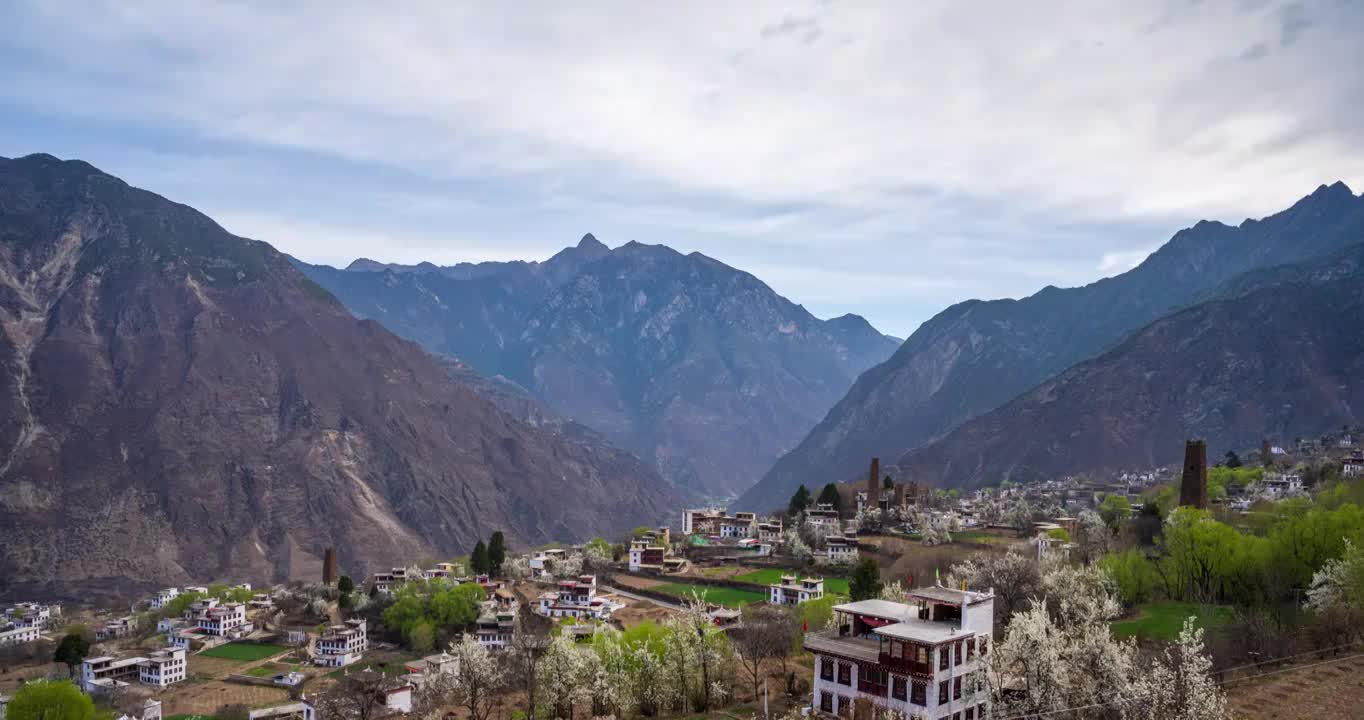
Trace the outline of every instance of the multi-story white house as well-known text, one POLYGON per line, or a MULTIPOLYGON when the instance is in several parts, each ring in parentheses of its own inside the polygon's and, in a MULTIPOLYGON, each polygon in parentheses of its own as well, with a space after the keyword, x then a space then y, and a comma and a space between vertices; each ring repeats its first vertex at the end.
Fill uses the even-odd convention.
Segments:
POLYGON ((428 580, 439 579, 451 580, 456 578, 463 574, 461 565, 454 563, 445 562, 438 563, 432 568, 423 571, 423 577, 428 580))
POLYGON ((830 535, 825 538, 826 545, 824 557, 825 561, 835 564, 844 564, 856 562, 858 555, 858 541, 856 535, 830 535))
POLYGON ((756 537, 761 543, 769 545, 777 545, 781 542, 783 531, 783 525, 781 520, 777 518, 773 518, 758 523, 756 537))
POLYGON ((770 593, 769 602, 774 605, 796 605, 811 600, 816 600, 824 597, 824 580, 810 577, 800 579, 792 575, 783 575, 780 583, 770 585, 770 593))
POLYGON ((515 606, 503 609, 498 609, 490 602, 476 622, 475 638, 478 643, 489 649, 498 649, 506 647, 513 639, 515 632, 515 623, 516 611, 515 606))
POLYGON ((748 538, 756 536, 758 523, 755 512, 737 512, 732 516, 717 508, 684 510, 682 528, 684 535, 698 534, 718 536, 724 538, 748 538))
POLYGON ((241 603, 221 603, 217 598, 206 598, 194 602, 186 612, 186 618, 200 629, 204 634, 217 637, 238 637, 249 633, 253 626, 247 621, 246 606, 241 603))
POLYGON ((21 626, 10 625, 6 626, 0 626, 0 646, 33 642, 41 639, 40 628, 36 626, 21 626))
POLYGON ((407 568, 395 567, 390 572, 382 573, 375 573, 372 578, 372 585, 381 593, 387 594, 392 592, 399 586, 408 580, 407 568))
POLYGON ((140 678, 141 664, 148 659, 140 656, 119 659, 111 656, 101 656, 87 659, 81 664, 80 686, 87 693, 95 693, 129 685, 140 678))
POLYGON ((186 650, 181 647, 172 646, 162 650, 155 651, 138 665, 139 681, 143 684, 158 687, 165 687, 176 682, 184 680, 187 675, 186 650))
POLYGON ((816 504, 804 510, 804 522, 817 531, 828 532, 836 532, 840 530, 841 525, 838 511, 830 504, 816 504))
POLYGON ((1342 475, 1345 477, 1357 477, 1364 476, 1364 453, 1359 452, 1355 452, 1342 461, 1342 475))
POLYGON ((95 630, 95 640, 101 642, 129 635, 136 629, 136 620, 134 616, 129 615, 110 620, 95 630))
POLYGON ((598 595, 595 575, 583 575, 574 580, 559 581, 557 592, 548 592, 541 595, 535 610, 539 614, 554 618, 569 617, 579 619, 606 619, 621 605, 610 598, 598 595))
POLYGON ((162 609, 173 600, 180 596, 181 592, 179 588, 173 587, 160 590, 153 594, 149 602, 150 609, 157 610, 162 609))
POLYGON ((666 547, 651 545, 648 541, 636 540, 631 543, 628 553, 628 566, 631 572, 637 572, 643 569, 662 569, 666 556, 666 547))
POLYGON ((368 649, 367 630, 367 622, 362 619, 349 619, 342 624, 330 626, 325 634, 318 638, 315 644, 315 664, 328 667, 342 667, 359 661, 368 649))
POLYGON ((815 655, 812 706, 822 714, 839 715, 850 712, 853 702, 862 697, 879 707, 911 717, 935 720, 981 720, 987 711, 988 697, 981 680, 982 658, 989 652, 993 621, 993 594, 929 587, 912 591, 906 604, 876 599, 836 605, 830 631, 806 634, 803 647, 815 655))
POLYGON ((532 579, 552 580, 554 563, 564 558, 566 554, 565 550, 557 548, 551 548, 536 553, 528 559, 528 566, 532 579))
POLYGON ((44 604, 32 602, 21 602, 3 611, 5 620, 17 627, 27 627, 46 628, 55 623, 61 617, 61 606, 57 604, 44 604))

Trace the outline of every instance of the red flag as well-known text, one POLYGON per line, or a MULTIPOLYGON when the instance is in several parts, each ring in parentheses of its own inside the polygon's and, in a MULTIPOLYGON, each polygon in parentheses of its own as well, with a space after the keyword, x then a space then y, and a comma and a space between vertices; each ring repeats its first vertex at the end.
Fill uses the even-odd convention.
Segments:
POLYGON ((802 627, 802 632, 807 634, 808 630, 808 621, 803 620, 802 627))
POLYGON ((907 581, 906 588, 913 588, 913 578, 912 574, 907 574, 907 581))

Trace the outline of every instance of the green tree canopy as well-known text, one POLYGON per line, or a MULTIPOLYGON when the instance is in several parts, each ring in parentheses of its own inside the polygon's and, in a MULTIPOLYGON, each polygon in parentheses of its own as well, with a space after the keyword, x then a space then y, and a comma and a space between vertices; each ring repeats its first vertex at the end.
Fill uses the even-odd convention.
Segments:
POLYGON ((479 540, 476 544, 471 556, 471 564, 473 571, 477 574, 488 574, 491 570, 491 561, 488 549, 483 541, 479 540))
POLYGON ((1133 511, 1130 501, 1124 495, 1110 494, 1104 498, 1099 508, 1099 514, 1110 527, 1114 527, 1130 518, 1133 511))
POLYGON ((885 490, 892 490, 894 487, 894 481, 890 475, 886 475, 883 480, 882 489, 885 490))
POLYGON ((803 484, 798 487, 789 502, 788 509, 788 514, 793 517, 804 511, 811 504, 811 496, 809 491, 803 484))
POLYGON ((828 483, 822 489, 816 503, 832 505, 835 510, 842 511, 841 500, 836 484, 832 483, 828 483))
POLYGON ((1223 465, 1229 468, 1238 468, 1242 466, 1242 462, 1238 455, 1233 451, 1229 450, 1225 455, 1223 465))
POLYGON ((96 717, 93 700, 68 681, 50 681, 40 680, 25 684, 16 691, 6 708, 5 720, 92 720, 96 717))
POLYGON ((76 667, 80 665, 88 655, 90 644, 80 632, 69 632, 59 643, 54 653, 53 661, 67 665, 70 674, 74 675, 76 667))
POLYGON ((857 601, 876 598, 882 589, 880 578, 879 568, 875 560, 871 558, 864 558, 857 563, 853 569, 849 581, 849 592, 852 600, 857 601))
POLYGON ((499 530, 492 533, 488 546, 489 572, 496 576, 500 576, 505 562, 507 553, 505 543, 505 538, 503 532, 499 530))
POLYGON ((342 594, 353 592, 355 586, 352 578, 347 575, 342 575, 339 579, 337 584, 338 592, 342 594))

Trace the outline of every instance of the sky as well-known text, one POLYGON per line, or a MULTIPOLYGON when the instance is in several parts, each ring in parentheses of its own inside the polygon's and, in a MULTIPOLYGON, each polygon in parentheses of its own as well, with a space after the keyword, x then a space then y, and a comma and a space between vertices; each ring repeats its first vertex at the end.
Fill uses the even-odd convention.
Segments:
POLYGON ((86 160, 124 180, 203 210, 235 234, 261 239, 306 261, 342 265, 357 257, 404 263, 545 258, 589 232, 613 248, 631 240, 704 253, 753 274, 822 318, 855 312, 901 338, 949 304, 971 298, 1023 297, 1045 287, 1079 285, 1131 268, 1179 229, 1205 217, 1231 223, 1279 211, 1321 184, 1342 180, 1359 192, 1364 179, 1364 4, 1352 0, 1008 3, 956 1, 459 3, 17 1, 9 2, 0 43, 0 156, 41 152, 86 160))

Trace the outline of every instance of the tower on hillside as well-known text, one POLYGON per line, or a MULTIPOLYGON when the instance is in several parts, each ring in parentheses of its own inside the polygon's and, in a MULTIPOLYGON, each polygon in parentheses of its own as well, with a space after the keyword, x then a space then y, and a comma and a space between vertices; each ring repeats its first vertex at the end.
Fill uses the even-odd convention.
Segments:
POLYGON ((879 501, 881 486, 879 458, 872 458, 871 462, 866 491, 867 497, 867 507, 874 509, 880 507, 879 501))
POLYGON ((1273 461, 1273 448, 1270 439, 1266 437, 1262 440, 1261 455, 1261 463, 1265 466, 1270 466, 1273 461))
POLYGON ((1180 505, 1206 509, 1208 505, 1207 482, 1207 453, 1206 442, 1202 440, 1191 440, 1186 442, 1186 447, 1182 478, 1181 482, 1180 505))
POLYGON ((323 575, 323 583, 328 585, 336 583, 339 579, 337 568, 336 552, 334 547, 327 547, 324 552, 323 575))

